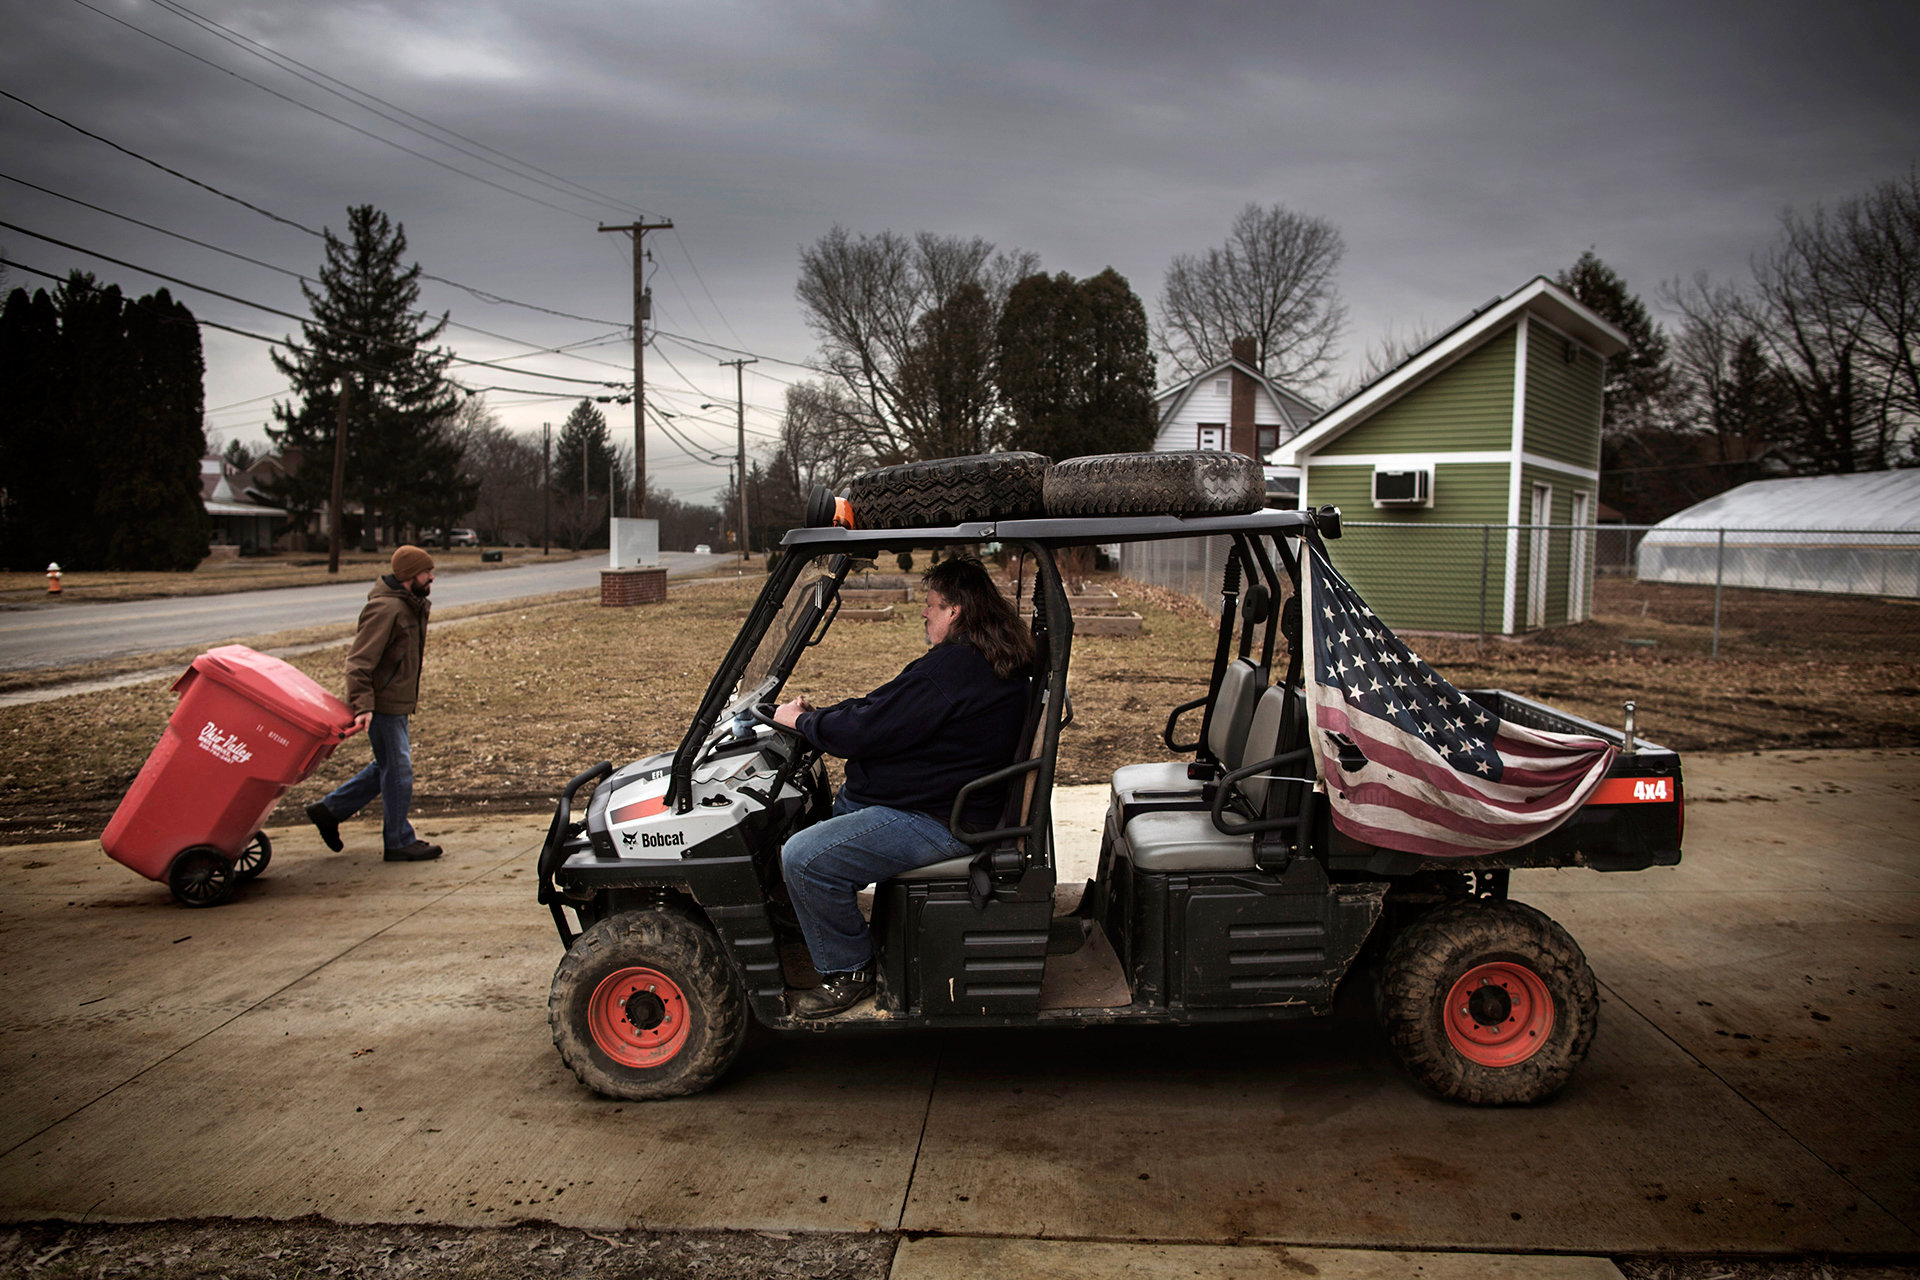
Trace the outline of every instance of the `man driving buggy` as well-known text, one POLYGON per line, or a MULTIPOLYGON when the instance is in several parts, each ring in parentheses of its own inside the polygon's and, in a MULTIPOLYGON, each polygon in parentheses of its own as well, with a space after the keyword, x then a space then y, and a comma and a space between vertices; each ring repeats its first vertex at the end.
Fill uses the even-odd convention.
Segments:
MULTIPOLYGON (((791 1011, 802 1020, 828 1017, 850 1008, 875 990, 872 937, 856 901, 861 887, 971 851, 947 826, 955 799, 964 784, 1013 762, 1026 707, 1034 648, 1032 635, 978 560, 957 557, 937 564, 924 575, 927 652, 867 696, 816 709, 803 695, 778 706, 774 717, 819 750, 846 759, 844 783, 834 801, 832 817, 791 835, 781 851, 783 874, 821 986, 788 994, 791 1011)), ((969 830, 996 826, 1007 790, 1004 785, 972 793, 960 819, 969 830)))

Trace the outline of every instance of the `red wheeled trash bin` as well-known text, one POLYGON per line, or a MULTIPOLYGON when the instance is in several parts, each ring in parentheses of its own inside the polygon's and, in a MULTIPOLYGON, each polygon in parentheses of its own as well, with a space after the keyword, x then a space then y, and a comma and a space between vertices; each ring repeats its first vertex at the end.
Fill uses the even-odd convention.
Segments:
POLYGON ((271 844, 260 825, 287 790, 325 761, 351 728, 354 716, 347 706, 290 664, 240 645, 228 645, 200 655, 172 688, 181 696, 165 732, 104 831, 101 840, 108 855, 153 880, 167 882, 177 900, 188 906, 215 906, 227 900, 237 883, 257 876, 271 858, 271 844))

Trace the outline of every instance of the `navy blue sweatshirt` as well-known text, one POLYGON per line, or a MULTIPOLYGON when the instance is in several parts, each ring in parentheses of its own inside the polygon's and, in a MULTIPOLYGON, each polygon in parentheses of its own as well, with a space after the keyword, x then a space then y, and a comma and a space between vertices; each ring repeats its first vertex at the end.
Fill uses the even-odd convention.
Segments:
MULTIPOLYGON (((1030 683, 1024 674, 1002 680, 979 652, 963 640, 940 644, 909 664, 897 677, 865 696, 801 714, 796 726, 816 748, 847 759, 845 791, 851 800, 949 818, 954 797, 965 782, 1013 763, 1030 683)), ((974 792, 962 817, 967 828, 981 831, 998 825, 1007 789, 1003 786, 974 792)))

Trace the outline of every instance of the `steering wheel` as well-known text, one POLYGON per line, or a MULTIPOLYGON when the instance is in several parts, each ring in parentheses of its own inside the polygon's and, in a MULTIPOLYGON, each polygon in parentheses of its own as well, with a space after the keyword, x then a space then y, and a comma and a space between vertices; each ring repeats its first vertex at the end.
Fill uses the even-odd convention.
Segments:
POLYGON ((748 705, 747 712, 754 720, 771 728, 778 732, 797 739, 803 746, 811 746, 804 734, 795 727, 786 726, 775 719, 774 713, 776 706, 770 703, 756 703, 748 705))

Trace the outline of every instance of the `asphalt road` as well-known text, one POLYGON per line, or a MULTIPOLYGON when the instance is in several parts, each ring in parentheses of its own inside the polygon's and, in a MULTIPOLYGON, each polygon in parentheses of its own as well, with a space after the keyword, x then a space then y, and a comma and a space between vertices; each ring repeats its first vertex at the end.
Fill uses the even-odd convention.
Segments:
MULTIPOLYGON (((228 643, 238 638, 336 624, 349 633, 369 588, 371 577, 322 585, 202 596, 94 603, 58 601, 0 613, 0 670, 18 670, 95 661, 183 647, 228 643)), ((606 559, 594 556, 557 562, 443 575, 434 583, 433 600, 438 609, 492 603, 598 586, 606 559)), ((662 552, 660 559, 671 577, 718 567, 730 557, 686 552, 662 552)))

